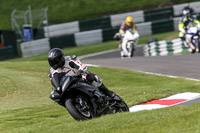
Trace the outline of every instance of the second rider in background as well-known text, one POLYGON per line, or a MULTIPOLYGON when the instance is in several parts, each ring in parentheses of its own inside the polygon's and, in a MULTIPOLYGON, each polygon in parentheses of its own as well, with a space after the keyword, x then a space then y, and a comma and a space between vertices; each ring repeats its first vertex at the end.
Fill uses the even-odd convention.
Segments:
POLYGON ((135 24, 134 25, 134 21, 133 17, 128 16, 126 19, 126 21, 121 24, 120 28, 119 33, 116 34, 114 38, 119 41, 119 46, 122 50, 121 56, 123 57, 127 57, 129 54, 127 50, 126 45, 129 39, 125 37, 124 37, 127 30, 131 30, 134 33, 132 37, 131 36, 131 40, 134 40, 135 44, 137 44, 139 36, 140 36, 137 30, 137 28, 135 24), (121 41, 122 38, 122 43, 121 41))
POLYGON ((198 20, 193 17, 193 12, 194 12, 192 8, 190 8, 188 4, 187 4, 185 8, 184 8, 182 12, 183 12, 183 16, 180 21, 178 26, 179 30, 179 38, 181 38, 181 39, 184 43, 185 46, 188 47, 192 48, 192 51, 196 51, 195 48, 192 43, 193 43, 191 38, 190 36, 186 36, 187 30, 188 27, 191 22, 192 24, 198 26, 196 27, 200 27, 200 24, 198 20))

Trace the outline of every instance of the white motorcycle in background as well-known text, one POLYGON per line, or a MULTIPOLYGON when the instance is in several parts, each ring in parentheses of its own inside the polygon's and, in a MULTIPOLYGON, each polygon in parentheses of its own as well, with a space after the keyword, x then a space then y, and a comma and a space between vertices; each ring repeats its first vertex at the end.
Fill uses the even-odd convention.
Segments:
POLYGON ((121 57, 133 57, 135 49, 135 44, 136 46, 139 37, 139 33, 137 32, 133 32, 133 30, 131 29, 129 30, 127 30, 124 35, 125 36, 121 36, 120 33, 118 33, 114 36, 115 40, 119 41, 120 46, 121 50, 121 57))

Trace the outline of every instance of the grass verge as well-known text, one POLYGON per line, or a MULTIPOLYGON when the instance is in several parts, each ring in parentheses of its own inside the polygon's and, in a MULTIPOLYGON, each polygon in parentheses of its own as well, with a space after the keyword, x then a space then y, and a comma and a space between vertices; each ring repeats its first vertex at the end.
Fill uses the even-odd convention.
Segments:
MULTIPOLYGON (((85 132, 89 133, 100 132, 110 132, 125 133, 129 132, 150 133, 166 133, 170 132, 177 133, 181 132, 190 133, 198 132, 200 124, 199 120, 200 118, 199 103, 188 106, 181 106, 164 109, 161 109, 149 111, 143 111, 135 113, 122 113, 104 116, 91 120, 78 122, 72 119, 72 118, 63 107, 61 107, 48 98, 51 89, 51 85, 47 75, 49 67, 46 61, 34 61, 30 62, 24 61, 5 61, 0 63, 0 78, 1 76, 0 84, 1 84, 0 88, 1 92, 0 97, 0 131, 4 133, 19 133, 24 132, 39 133, 53 132, 57 133, 64 132, 85 132)), ((90 67, 89 70, 97 74, 103 78, 106 86, 121 96, 129 106, 155 99, 182 92, 200 92, 200 82, 187 80, 179 78, 177 79, 160 76, 151 75, 127 70, 108 68, 100 68, 90 67)))

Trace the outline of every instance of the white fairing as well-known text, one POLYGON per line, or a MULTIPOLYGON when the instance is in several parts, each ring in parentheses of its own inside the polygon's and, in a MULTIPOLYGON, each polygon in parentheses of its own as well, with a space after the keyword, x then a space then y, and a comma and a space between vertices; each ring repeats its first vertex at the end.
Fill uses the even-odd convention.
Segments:
POLYGON ((191 49, 196 49, 196 45, 195 47, 191 42, 196 40, 193 39, 197 39, 199 36, 198 32, 199 34, 199 28, 196 26, 192 26, 194 27, 188 27, 186 31, 186 36, 185 36, 187 44, 188 44, 191 49))
POLYGON ((196 34, 198 32, 198 28, 196 27, 190 27, 188 31, 187 30, 187 34, 196 34))
POLYGON ((139 37, 139 33, 138 32, 134 32, 127 30, 122 41, 122 47, 121 56, 126 56, 130 57, 131 53, 132 52, 130 52, 126 49, 132 47, 131 43, 132 44, 133 43, 136 44, 139 37), (132 43, 130 42, 128 41, 134 41, 132 43))

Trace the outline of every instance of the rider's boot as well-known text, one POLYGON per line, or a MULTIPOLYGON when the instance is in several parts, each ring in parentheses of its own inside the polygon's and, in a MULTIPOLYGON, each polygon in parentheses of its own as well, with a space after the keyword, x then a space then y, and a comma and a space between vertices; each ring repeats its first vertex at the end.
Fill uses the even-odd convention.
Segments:
POLYGON ((114 98, 116 94, 114 93, 116 92, 111 91, 106 87, 105 86, 103 83, 102 84, 99 88, 104 94, 108 96, 113 98, 113 96, 114 98))
POLYGON ((194 54, 196 52, 195 48, 194 50, 193 48, 191 53, 194 54))

